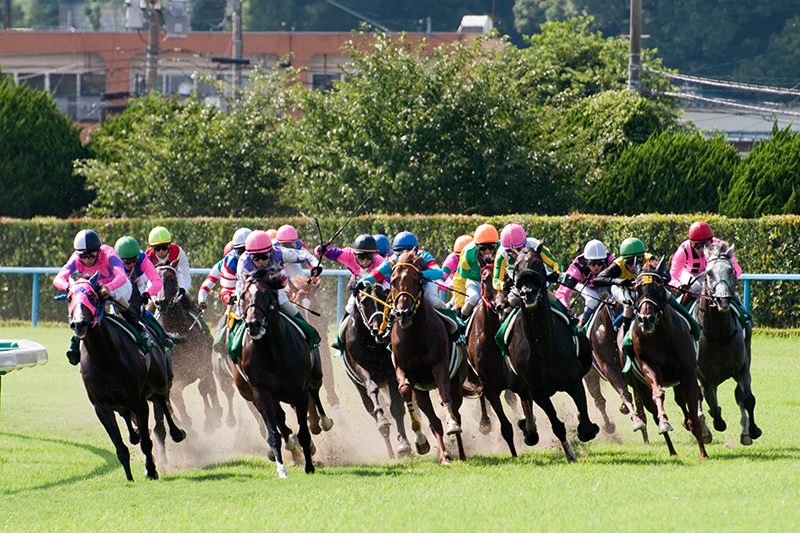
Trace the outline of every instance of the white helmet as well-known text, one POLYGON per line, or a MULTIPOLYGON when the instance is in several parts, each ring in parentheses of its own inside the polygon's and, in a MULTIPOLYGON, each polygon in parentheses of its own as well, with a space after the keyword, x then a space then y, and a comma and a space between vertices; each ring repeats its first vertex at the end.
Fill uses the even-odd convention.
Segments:
POLYGON ((595 239, 591 240, 585 245, 583 253, 586 260, 602 260, 606 259, 607 255, 607 251, 604 245, 601 241, 595 239))
POLYGON ((237 230, 234 234, 232 239, 233 247, 236 248, 240 248, 245 247, 247 238, 250 235, 251 231, 249 228, 244 227, 237 230))

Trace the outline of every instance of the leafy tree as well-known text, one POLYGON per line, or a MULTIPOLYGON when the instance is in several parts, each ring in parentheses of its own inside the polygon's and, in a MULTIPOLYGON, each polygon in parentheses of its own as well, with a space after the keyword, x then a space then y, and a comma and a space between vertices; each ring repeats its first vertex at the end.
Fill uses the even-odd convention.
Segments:
POLYGON ((10 77, 4 77, 0 72, 0 174, 3 178, 3 185, 0 189, 0 215, 9 217, 30 218, 36 216, 50 216, 65 217, 76 214, 88 203, 89 198, 83 188, 84 179, 72 175, 72 160, 88 157, 88 151, 81 145, 79 131, 68 118, 58 111, 49 93, 29 89, 26 84, 16 86, 10 77))
POLYGON ((757 145, 737 168, 731 180, 729 190, 725 186, 720 190, 724 198, 720 205, 720 212, 727 216, 745 218, 754 218, 766 215, 791 214, 800 214, 800 137, 800 133, 792 132, 789 126, 779 131, 775 125, 770 139, 757 145))
MULTIPOLYGON (((225 25, 227 0, 192 0, 193 11, 191 17, 191 21, 192 31, 220 31, 225 25)), ((230 24, 228 23, 226 29, 230 29, 230 24)))
POLYGON ((669 131, 652 137, 643 144, 629 148, 619 158, 604 177, 597 182, 588 200, 588 207, 593 213, 604 214, 635 215, 641 213, 672 213, 717 212, 719 204, 719 189, 726 187, 739 161, 737 151, 719 134, 707 140, 701 133, 688 133, 669 131))

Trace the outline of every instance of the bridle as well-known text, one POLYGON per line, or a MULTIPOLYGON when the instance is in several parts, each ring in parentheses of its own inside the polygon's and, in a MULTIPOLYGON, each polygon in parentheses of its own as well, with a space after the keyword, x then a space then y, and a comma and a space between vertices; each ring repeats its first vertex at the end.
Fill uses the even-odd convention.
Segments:
MULTIPOLYGON (((165 311, 175 306, 183 297, 179 289, 171 299, 163 298, 155 302, 156 306, 160 309, 166 304, 166 308, 163 310, 165 311)), ((177 270, 173 267, 169 265, 157 266, 157 270, 160 276, 162 270, 168 270, 175 274, 176 284, 178 275, 177 270)), ((164 290, 162 286, 162 293, 164 290)))
POLYGON ((377 317, 381 318, 381 325, 377 336, 373 335, 376 341, 381 342, 381 337, 387 329, 387 315, 390 307, 388 303, 384 302, 370 292, 374 293, 374 287, 371 283, 367 283, 365 287, 357 291, 355 295, 355 306, 359 313, 363 322, 367 329, 371 330, 370 325, 373 319, 377 317), (383 310, 376 305, 375 310, 368 318, 367 316, 364 301, 357 296, 362 293, 366 298, 376 301, 384 306, 383 310))
POLYGON ((720 255, 712 258, 707 261, 704 284, 704 295, 710 300, 710 304, 713 308, 718 306, 718 298, 715 296, 717 292, 716 288, 720 285, 724 285, 727 290, 726 293, 732 295, 734 294, 734 289, 728 279, 724 279, 718 278, 713 284, 709 284, 709 278, 708 274, 711 269, 709 268, 712 263, 719 261, 724 261, 729 269, 733 270, 730 258, 724 255, 720 255))
POLYGON ((245 308, 243 312, 243 318, 247 324, 259 325, 265 330, 269 320, 274 306, 270 306, 269 310, 265 309, 259 302, 259 297, 268 293, 272 296, 268 284, 262 279, 258 278, 254 278, 246 281, 241 294, 252 294, 252 301, 245 308), (252 321, 252 322, 247 321, 247 317, 248 311, 252 308, 261 312, 262 316, 261 320, 252 321), (256 290, 251 292, 250 288, 261 283, 266 290, 262 291, 256 290))
POLYGON ((411 267, 417 274, 419 289, 416 295, 412 294, 407 291, 400 291, 396 293, 392 290, 388 298, 387 302, 391 307, 392 312, 395 316, 405 311, 404 309, 400 309, 396 306, 402 296, 406 296, 412 299, 413 306, 410 312, 412 317, 421 304, 423 296, 423 292, 422 288, 423 280, 422 274, 418 267, 412 263, 396 263, 392 266, 393 278, 395 270, 401 267, 411 267))
MULTIPOLYGON (((657 323, 664 311, 666 303, 666 300, 659 302, 647 296, 645 296, 637 301, 635 311, 638 318, 642 321, 642 307, 649 303, 656 307, 657 311, 654 316, 655 323, 657 323)), ((660 287, 663 292, 665 281, 663 276, 655 272, 642 272, 637 276, 636 283, 637 288, 642 287, 656 283, 661 283, 660 287)))

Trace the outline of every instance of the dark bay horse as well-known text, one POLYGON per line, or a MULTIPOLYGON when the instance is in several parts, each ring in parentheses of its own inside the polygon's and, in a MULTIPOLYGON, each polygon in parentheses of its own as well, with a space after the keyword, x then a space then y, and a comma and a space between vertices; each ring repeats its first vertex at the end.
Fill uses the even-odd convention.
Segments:
POLYGON ((502 307, 503 295, 493 288, 492 283, 494 264, 484 265, 481 271, 481 300, 475 308, 467 338, 467 350, 468 362, 480 380, 482 391, 482 398, 488 400, 496 414, 500 423, 501 434, 508 446, 512 456, 517 456, 513 438, 513 426, 506 416, 500 398, 500 393, 509 388, 503 369, 505 365, 502 353, 495 340, 495 336, 500 328, 502 321, 502 307))
POLYGON ((684 426, 693 433, 698 443, 701 458, 708 457, 704 445, 704 426, 698 417, 699 401, 699 392, 697 380, 695 347, 688 324, 668 303, 669 294, 665 288, 668 280, 663 259, 656 265, 654 260, 643 267, 637 263, 635 319, 631 325, 631 338, 638 368, 651 392, 652 402, 645 400, 645 404, 655 418, 659 433, 664 435, 671 455, 677 455, 667 432, 673 430, 664 409, 665 386, 673 386, 676 402, 684 413, 684 426))
POLYGON ((198 380, 198 390, 203 400, 205 420, 204 431, 209 434, 220 427, 223 411, 219 401, 213 369, 213 337, 202 328, 198 318, 189 313, 189 309, 197 310, 188 294, 180 294, 175 261, 173 265, 165 264, 157 265, 157 271, 163 282, 163 287, 154 301, 159 313, 159 321, 166 332, 179 341, 171 351, 174 371, 173 399, 181 421, 187 427, 191 427, 192 421, 186 410, 182 390, 198 380))
POLYGON ((322 383, 322 373, 319 359, 312 354, 304 337, 291 320, 280 313, 277 290, 283 290, 283 273, 270 276, 266 271, 255 271, 244 283, 241 294, 241 305, 246 327, 241 358, 234 366, 235 383, 243 398, 253 403, 261 415, 267 430, 267 438, 271 453, 275 458, 279 477, 286 477, 287 471, 282 459, 280 446, 282 429, 284 439, 289 440, 283 420, 284 416, 280 401, 294 406, 299 425, 297 437, 303 450, 306 473, 313 473, 315 469, 312 460, 312 443, 308 425, 309 403, 313 399, 321 417, 323 429, 330 429, 332 422, 325 414, 319 399, 319 389, 322 383))
POLYGON ((439 460, 443 464, 450 464, 450 457, 446 450, 443 439, 444 431, 441 421, 436 414, 428 392, 436 387, 446 414, 447 434, 455 434, 458 446, 459 460, 466 461, 462 442, 459 410, 463 397, 462 385, 467 375, 467 364, 458 351, 451 352, 451 345, 444 322, 424 297, 421 259, 415 248, 401 253, 392 269, 390 296, 389 301, 394 322, 391 337, 391 343, 399 391, 404 400, 411 419, 418 453, 423 454, 429 452, 429 445, 423 433, 412 402, 412 394, 420 409, 426 414, 440 450, 439 460))
POLYGON ((342 415, 339 406, 340 402, 335 390, 335 381, 329 344, 327 343, 328 322, 321 314, 321 307, 316 293, 321 286, 320 278, 310 278, 304 275, 300 275, 289 280, 289 287, 291 291, 291 299, 297 306, 301 316, 319 332, 324 339, 318 348, 323 375, 323 386, 328 404, 338 416, 342 415))
POLYGON ((71 285, 68 294, 70 327, 76 336, 81 339, 81 373, 87 393, 98 417, 115 446, 117 456, 129 481, 133 480, 130 467, 130 453, 123 441, 114 412, 118 412, 126 422, 132 445, 139 443, 146 460, 146 476, 157 480, 158 474, 152 454, 153 445, 149 431, 149 412, 148 399, 153 402, 157 424, 162 416, 166 417, 171 438, 176 442, 182 441, 186 435, 173 421, 169 399, 170 383, 168 360, 160 346, 154 346, 148 355, 141 354, 136 341, 119 322, 112 318, 102 316, 103 303, 94 284, 87 280, 78 280, 71 285), (134 421, 138 430, 133 427, 134 421))
POLYGON ((375 420, 378 429, 384 439, 389 457, 394 457, 393 448, 389 437, 391 424, 385 415, 378 396, 379 389, 386 387, 390 398, 389 409, 397 427, 398 454, 402 457, 410 455, 412 450, 406 435, 404 418, 405 410, 402 398, 400 394, 390 351, 388 335, 381 331, 384 318, 384 307, 376 299, 385 302, 387 294, 381 285, 368 284, 362 288, 352 288, 356 312, 350 317, 341 337, 345 347, 344 362, 348 375, 358 391, 365 408, 375 420))
MULTIPOLYGON (((578 438, 583 442, 594 439, 600 428, 589 419, 585 392, 582 380, 591 365, 591 348, 585 336, 581 335, 574 337, 568 323, 554 313, 548 300, 547 273, 540 254, 541 246, 537 250, 525 248, 519 252, 514 266, 515 282, 522 304, 518 317, 514 323, 512 336, 508 348, 510 356, 505 367, 506 377, 512 389, 527 396, 543 409, 550 421, 553 432, 560 442, 569 462, 576 462, 576 456, 567 439, 565 426, 559 419, 550 398, 556 391, 565 391, 571 396, 578 410, 579 423, 577 430, 578 438)), ((523 431, 526 435, 526 443, 535 443, 538 439, 531 409, 527 402, 523 402, 526 419, 523 431)))
POLYGON ((699 381, 717 431, 725 431, 726 423, 722 418, 717 395, 717 386, 730 378, 736 380, 735 399, 740 409, 742 430, 740 440, 743 445, 750 445, 762 433, 753 420, 755 399, 751 389, 751 346, 752 328, 749 322, 744 332, 737 316, 731 310, 731 300, 735 294, 736 277, 731 261, 735 251, 725 241, 708 244, 705 250, 707 264, 704 274, 703 293, 692 309, 692 314, 702 327, 697 364, 699 381))

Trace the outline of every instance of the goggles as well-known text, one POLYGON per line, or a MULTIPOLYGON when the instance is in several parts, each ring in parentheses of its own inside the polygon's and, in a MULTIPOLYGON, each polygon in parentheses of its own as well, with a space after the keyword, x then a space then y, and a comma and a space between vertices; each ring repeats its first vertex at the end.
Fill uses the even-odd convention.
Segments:
POLYGON ((95 258, 98 254, 98 251, 93 251, 91 252, 82 252, 78 254, 81 259, 95 258))
POLYGON ((478 244, 477 246, 478 250, 482 252, 487 251, 494 251, 496 248, 496 244, 492 243, 488 243, 484 244, 478 244))
POLYGON ((594 266, 594 267, 601 266, 605 266, 605 261, 601 260, 590 260, 586 263, 591 267, 594 266))
POLYGON ((629 266, 633 265, 636 260, 638 260, 643 263, 644 257, 645 256, 634 256, 636 257, 632 257, 625 259, 625 264, 629 266))
POLYGON ((161 244, 153 245, 153 249, 156 251, 165 251, 169 249, 169 243, 165 243, 161 244))
POLYGON ((372 252, 360 252, 355 254, 355 258, 358 260, 371 260, 373 259, 375 254, 372 252))
POLYGON ((271 254, 268 252, 264 253, 260 253, 252 254, 251 257, 253 261, 268 261, 270 258, 271 254))
POLYGON ((137 262, 138 258, 139 257, 132 257, 128 258, 122 258, 122 262, 127 265, 135 264, 137 262))

